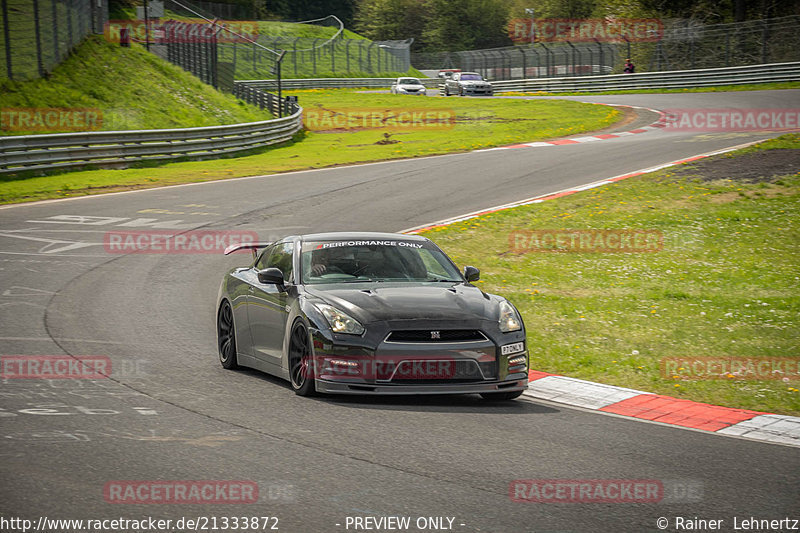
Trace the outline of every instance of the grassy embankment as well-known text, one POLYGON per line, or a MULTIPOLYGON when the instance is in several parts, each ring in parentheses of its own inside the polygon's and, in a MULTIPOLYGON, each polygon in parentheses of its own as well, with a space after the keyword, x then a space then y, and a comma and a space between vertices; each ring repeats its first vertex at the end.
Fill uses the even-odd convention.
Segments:
MULTIPOLYGON (((156 129, 207 126, 266 120, 272 118, 271 114, 216 90, 180 68, 162 60, 139 45, 125 48, 108 43, 100 36, 91 36, 47 78, 21 82, 0 80, 0 108, 96 108, 102 112, 102 130, 156 129)), ((3 121, 2 135, 60 132, 58 128, 34 132, 8 128, 7 114, 3 121)))

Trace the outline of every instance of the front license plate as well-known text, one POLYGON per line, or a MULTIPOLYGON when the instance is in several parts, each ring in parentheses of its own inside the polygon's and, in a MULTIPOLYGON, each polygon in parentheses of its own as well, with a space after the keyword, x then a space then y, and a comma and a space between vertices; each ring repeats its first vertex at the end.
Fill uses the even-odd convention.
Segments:
POLYGON ((507 355, 523 351, 524 347, 524 342, 518 342, 516 343, 509 344, 501 347, 501 355, 507 355))

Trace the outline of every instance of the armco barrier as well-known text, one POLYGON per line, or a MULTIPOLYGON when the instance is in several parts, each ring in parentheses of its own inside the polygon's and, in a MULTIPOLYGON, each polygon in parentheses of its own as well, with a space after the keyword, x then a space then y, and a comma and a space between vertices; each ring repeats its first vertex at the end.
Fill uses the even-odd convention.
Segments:
POLYGON ((85 166, 89 165, 106 168, 122 167, 132 162, 147 160, 165 160, 181 158, 212 158, 221 155, 287 141, 302 128, 302 108, 292 104, 292 114, 287 117, 251 123, 179 129, 116 131, 105 131, 0 137, 0 175, 28 170, 39 170, 85 166))
POLYGON ((800 81, 800 62, 769 64, 709 69, 595 76, 498 81, 492 83, 496 93, 520 91, 571 92, 575 91, 592 92, 639 89, 653 89, 686 88, 720 85, 752 84, 791 81, 800 81))
MULTIPOLYGON (((311 78, 307 79, 285 79, 281 81, 282 90, 301 89, 330 88, 347 88, 360 87, 367 88, 380 88, 388 90, 397 78, 311 78)), ((256 87, 268 91, 277 91, 277 82, 274 80, 244 80, 236 83, 242 83, 252 87, 256 87)), ((419 78, 420 82, 427 88, 437 88, 442 81, 440 78, 419 78)))

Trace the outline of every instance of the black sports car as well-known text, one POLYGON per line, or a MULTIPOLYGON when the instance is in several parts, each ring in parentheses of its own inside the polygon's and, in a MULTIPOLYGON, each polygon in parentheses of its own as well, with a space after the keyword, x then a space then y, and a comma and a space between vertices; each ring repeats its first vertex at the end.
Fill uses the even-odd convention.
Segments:
POLYGON ((219 357, 223 368, 251 367, 289 380, 296 394, 307 396, 316 392, 371 394, 454 394, 477 393, 490 400, 509 400, 517 397, 527 388, 528 371, 524 324, 517 310, 505 298, 485 293, 471 283, 479 279, 479 269, 467 266, 462 274, 441 249, 424 237, 386 233, 327 233, 287 237, 274 243, 239 244, 228 248, 226 254, 245 248, 252 249, 256 260, 249 266, 233 269, 224 276, 218 296, 217 321, 219 357))

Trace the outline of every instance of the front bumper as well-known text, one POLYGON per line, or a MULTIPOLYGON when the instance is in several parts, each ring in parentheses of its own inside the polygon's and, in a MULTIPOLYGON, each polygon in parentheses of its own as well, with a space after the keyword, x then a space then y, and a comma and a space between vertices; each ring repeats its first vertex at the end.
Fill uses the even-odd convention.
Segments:
MULTIPOLYGON (((389 331, 399 332, 396 328, 370 328, 370 332, 380 329, 380 333, 359 338, 348 338, 312 327, 314 371, 316 390, 323 393, 390 395, 491 393, 527 390, 528 382, 527 352, 524 331, 506 334, 490 333, 478 323, 463 324, 480 333, 479 338, 471 340, 426 342, 393 340, 389 331), (506 350, 513 345, 513 353, 504 354, 500 346, 505 346, 506 350)), ((442 327, 442 334, 455 328, 442 327)))
POLYGON ((493 89, 490 88, 486 89, 464 88, 464 95, 487 96, 493 96, 493 89))
POLYGON ((509 380, 502 382, 488 382, 466 383, 417 385, 401 384, 359 384, 350 382, 332 381, 317 379, 316 384, 316 390, 323 393, 340 394, 402 395, 439 394, 463 394, 516 391, 526 390, 528 386, 528 377, 520 379, 509 380))

